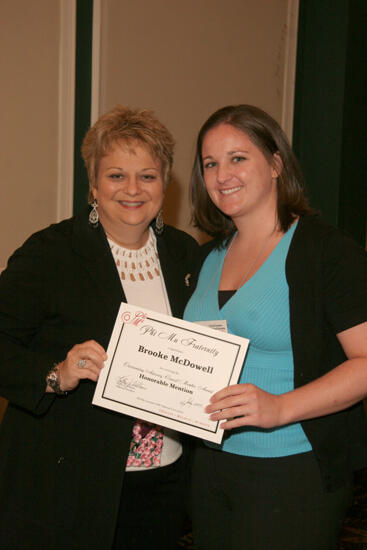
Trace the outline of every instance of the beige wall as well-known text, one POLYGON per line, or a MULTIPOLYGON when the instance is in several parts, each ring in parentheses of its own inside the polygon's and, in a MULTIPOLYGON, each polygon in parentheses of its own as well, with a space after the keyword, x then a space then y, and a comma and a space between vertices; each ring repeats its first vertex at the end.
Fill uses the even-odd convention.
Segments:
POLYGON ((54 221, 56 216, 58 125, 59 25, 59 0, 0 0, 0 61, 1 81, 0 94, 1 116, 0 150, 0 267, 4 266, 10 253, 23 242, 28 235, 54 221))
MULTIPOLYGON (((216 108, 228 103, 245 102, 254 103, 266 109, 279 120, 283 117, 285 52, 289 29, 287 23, 289 8, 296 0, 187 0, 183 2, 176 0, 142 0, 133 4, 116 0, 101 0, 101 43, 98 105, 100 113, 117 103, 152 108, 173 133, 177 142, 174 182, 169 189, 165 209, 165 220, 195 233, 189 226, 189 211, 187 199, 187 187, 191 166, 196 132, 206 117, 216 108)), ((59 111, 60 10, 71 0, 0 0, 0 64, 2 85, 0 89, 1 121, 0 148, 0 267, 4 265, 9 255, 33 232, 55 221, 58 214, 57 195, 58 157, 60 153, 58 117, 59 111)), ((66 193, 61 190, 59 197, 60 202, 66 193)))
POLYGON ((187 189, 193 156, 195 136, 200 126, 211 112, 224 105, 234 103, 252 103, 264 108, 280 122, 283 114, 285 53, 288 28, 287 24, 288 10, 292 3, 287 0, 176 0, 144 0, 134 3, 117 0, 102 0, 102 14, 99 110, 103 112, 117 103, 153 109, 174 135, 177 142, 175 169, 175 180, 168 192, 164 217, 168 222, 195 233, 189 226, 189 211, 187 199, 187 189))

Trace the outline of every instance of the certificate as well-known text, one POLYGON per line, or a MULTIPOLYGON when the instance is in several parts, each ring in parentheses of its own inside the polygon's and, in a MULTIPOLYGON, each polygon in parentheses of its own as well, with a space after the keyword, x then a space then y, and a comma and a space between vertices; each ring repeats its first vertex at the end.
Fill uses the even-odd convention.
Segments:
POLYGON ((219 421, 211 421, 204 409, 209 402, 211 395, 226 386, 237 383, 247 351, 249 340, 233 335, 127 304, 122 302, 115 324, 107 352, 108 358, 98 380, 93 400, 93 404, 217 443, 222 442, 223 430, 219 428, 219 421))

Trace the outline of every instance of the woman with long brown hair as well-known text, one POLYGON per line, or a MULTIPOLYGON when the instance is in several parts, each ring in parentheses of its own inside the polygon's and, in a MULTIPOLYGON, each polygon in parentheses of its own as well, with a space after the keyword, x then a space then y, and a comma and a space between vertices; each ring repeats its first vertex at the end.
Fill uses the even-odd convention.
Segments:
POLYGON ((196 290, 185 309, 185 318, 190 321, 219 320, 233 333, 251 339, 239 382, 216 393, 206 408, 211 419, 219 422, 226 432, 221 445, 203 444, 197 449, 193 479, 194 533, 198 550, 284 550, 328 550, 336 547, 337 535, 350 498, 352 471, 367 464, 367 439, 366 420, 361 403, 367 391, 367 260, 365 251, 344 234, 322 222, 312 211, 304 195, 302 177, 297 161, 283 132, 275 120, 259 108, 247 104, 221 108, 205 122, 199 134, 191 185, 194 224, 214 238, 203 249, 204 260, 196 290))

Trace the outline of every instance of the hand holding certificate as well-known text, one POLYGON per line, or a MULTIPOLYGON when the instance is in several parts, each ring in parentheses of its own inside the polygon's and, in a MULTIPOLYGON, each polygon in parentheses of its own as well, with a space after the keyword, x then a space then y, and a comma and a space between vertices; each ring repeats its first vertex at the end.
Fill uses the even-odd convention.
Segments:
POLYGON ((219 428, 219 422, 210 420, 204 409, 209 402, 211 395, 226 386, 237 383, 246 353, 249 341, 237 336, 220 332, 213 329, 133 306, 122 302, 116 321, 107 352, 108 360, 100 375, 93 400, 93 404, 161 425, 211 441, 219 443, 223 436, 223 430, 219 428))

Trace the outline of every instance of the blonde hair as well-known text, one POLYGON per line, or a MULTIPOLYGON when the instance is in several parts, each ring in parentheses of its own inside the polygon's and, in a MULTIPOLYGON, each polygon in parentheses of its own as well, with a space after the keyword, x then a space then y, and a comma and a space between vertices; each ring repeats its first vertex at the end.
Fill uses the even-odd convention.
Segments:
POLYGON ((88 198, 91 203, 93 199, 91 191, 96 184, 100 160, 112 150, 113 146, 120 142, 132 147, 136 142, 147 149, 153 157, 161 163, 162 175, 164 186, 166 186, 170 180, 173 161, 174 145, 174 140, 171 134, 163 124, 159 122, 152 112, 148 110, 134 109, 117 105, 113 109, 102 115, 88 131, 84 138, 81 149, 83 159, 88 173, 89 183, 89 193, 88 198))

